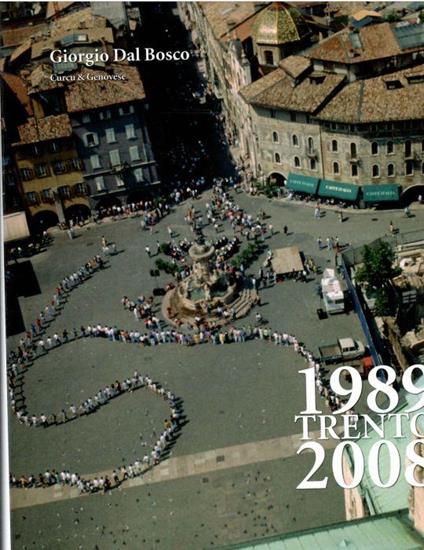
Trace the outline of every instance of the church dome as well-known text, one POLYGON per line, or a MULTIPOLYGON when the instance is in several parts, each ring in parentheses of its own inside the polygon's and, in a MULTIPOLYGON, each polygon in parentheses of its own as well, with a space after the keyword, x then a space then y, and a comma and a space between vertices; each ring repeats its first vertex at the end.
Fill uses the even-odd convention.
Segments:
POLYGON ((260 12, 253 26, 253 35, 254 39, 257 44, 271 45, 275 46, 293 42, 300 40, 309 34, 309 29, 300 11, 293 6, 287 4, 282 2, 274 2, 267 8, 260 12))

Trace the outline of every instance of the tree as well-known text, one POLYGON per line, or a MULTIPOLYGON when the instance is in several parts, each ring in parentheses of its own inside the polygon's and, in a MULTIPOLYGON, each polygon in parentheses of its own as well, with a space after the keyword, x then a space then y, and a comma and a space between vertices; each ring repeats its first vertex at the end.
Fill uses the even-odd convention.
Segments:
POLYGON ((395 10, 391 10, 386 16, 385 18, 387 22, 396 22, 401 20, 401 15, 395 10))
POLYGON ((358 270, 356 276, 357 281, 365 283, 376 289, 386 286, 391 279, 399 274, 401 270, 393 266, 395 259, 395 252, 387 242, 379 241, 377 245, 371 247, 365 244, 363 251, 363 264, 358 270))
POLYGON ((378 316, 385 316, 393 314, 394 305, 393 301, 390 300, 389 293, 388 289, 384 287, 385 288, 378 289, 375 302, 375 314, 378 316))

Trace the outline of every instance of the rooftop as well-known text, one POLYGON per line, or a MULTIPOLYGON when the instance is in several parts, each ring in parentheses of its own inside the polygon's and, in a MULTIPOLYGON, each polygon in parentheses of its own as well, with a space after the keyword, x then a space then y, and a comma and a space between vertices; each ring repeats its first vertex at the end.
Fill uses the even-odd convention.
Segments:
POLYGON ((0 76, 10 90, 25 109, 28 115, 32 115, 33 113, 31 103, 27 94, 27 90, 25 82, 22 78, 11 73, 1 72, 0 76))
MULTIPOLYGON (((249 104, 270 108, 314 113, 334 94, 344 81, 344 76, 335 74, 316 72, 310 74, 295 85, 293 79, 281 66, 262 78, 250 84, 240 91, 243 97, 249 104)), ((297 72, 307 64, 301 59, 296 62, 290 62, 291 70, 296 71, 293 67, 297 66, 297 72)))
POLYGON ((279 66, 290 76, 295 79, 296 79, 308 69, 311 65, 311 61, 307 58, 303 56, 299 55, 292 55, 287 57, 280 61, 279 66))
MULTIPOLYGON (((402 459, 400 476, 394 485, 390 487, 389 491, 385 488, 378 487, 370 476, 367 467, 358 488, 363 496, 372 515, 386 513, 408 507, 408 498, 410 487, 405 478, 405 461, 402 459)), ((397 438, 398 424, 394 416, 385 421, 384 428, 384 439, 391 441, 396 445, 401 457, 406 457, 406 447, 414 436, 397 438)), ((403 412, 417 403, 419 397, 401 390, 399 404, 391 413, 396 414, 403 412)), ((380 435, 373 430, 368 428, 368 438, 361 438, 356 441, 364 455, 368 456, 370 449, 375 442, 381 440, 380 435)), ((391 462, 388 452, 381 452, 379 458, 379 471, 382 480, 386 480, 390 474, 391 462)), ((402 416, 400 421, 403 433, 408 433, 409 421, 402 416)), ((424 389, 424 375, 414 382, 417 388, 424 389)), ((349 454, 345 452, 345 457, 349 458, 349 454)), ((376 421, 379 425, 378 415, 376 421)))
POLYGON ((136 67, 126 65, 110 64, 107 71, 91 69, 85 67, 81 69, 80 73, 84 79, 68 83, 65 96, 68 112, 79 112, 112 105, 145 99, 145 94, 143 85, 136 67), (125 75, 126 80, 111 80, 113 74, 125 75), (103 80, 95 80, 99 78, 103 78, 103 80))
POLYGON ((50 116, 39 119, 29 118, 25 124, 18 126, 18 130, 21 141, 20 144, 28 144, 72 136, 72 129, 68 114, 60 114, 62 115, 50 116))
POLYGON ((339 550, 344 547, 351 550, 378 549, 383 548, 387 550, 416 550, 423 546, 423 539, 412 527, 408 519, 408 510, 401 511, 376 517, 370 517, 307 530, 271 538, 234 545, 223 550, 300 550, 313 548, 317 550, 339 550))
POLYGON ((362 27, 354 31, 347 28, 325 39, 307 53, 311 59, 348 64, 352 64, 399 55, 408 51, 424 49, 424 25, 409 25, 398 27, 385 22, 362 27), (400 42, 398 35, 401 27, 402 40, 400 42), (413 35, 416 39, 408 41, 407 37, 413 35))
POLYGON ((424 64, 413 68, 373 78, 358 81, 348 84, 325 106, 318 115, 319 119, 351 123, 366 123, 390 121, 424 119, 424 64))
POLYGON ((260 44, 277 45, 298 41, 310 34, 305 20, 299 10, 294 6, 281 2, 274 2, 259 14, 256 19, 253 28, 253 35, 256 42, 260 44))
POLYGON ((254 16, 266 7, 267 3, 259 4, 255 2, 200 2, 198 3, 205 17, 208 21, 212 29, 214 35, 217 39, 221 39, 231 31, 254 16))
POLYGON ((56 31, 52 33, 51 38, 36 42, 32 45, 31 52, 31 58, 34 59, 41 57, 55 48, 59 41, 67 41, 66 46, 68 48, 77 45, 84 45, 103 42, 110 43, 114 43, 113 28, 100 27, 99 28, 87 29, 83 31, 74 29, 73 31, 68 31, 59 33, 56 31))

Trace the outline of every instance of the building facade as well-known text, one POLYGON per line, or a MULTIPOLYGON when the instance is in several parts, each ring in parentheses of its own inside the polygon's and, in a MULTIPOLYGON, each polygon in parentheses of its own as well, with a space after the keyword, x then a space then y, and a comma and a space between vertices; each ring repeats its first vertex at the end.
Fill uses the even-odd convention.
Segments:
MULTIPOLYGON (((283 184, 287 183, 290 174, 364 188, 365 194, 352 192, 350 198, 372 202, 371 186, 380 186, 382 202, 388 197, 382 191, 397 188, 397 192, 407 202, 424 193, 424 66, 421 61, 420 48, 424 46, 423 32, 416 37, 418 30, 422 31, 424 25, 410 25, 409 31, 416 44, 413 56, 410 48, 402 50, 385 64, 376 64, 373 77, 369 76, 370 65, 364 62, 357 64, 351 73, 351 63, 326 65, 322 58, 324 45, 334 41, 334 37, 329 38, 308 52, 303 56, 291 56, 280 62, 276 70, 241 90, 241 95, 250 106, 251 140, 256 152, 250 156, 254 177, 272 178, 283 184), (403 66, 401 70, 392 70, 397 65, 403 66)), ((380 39, 385 35, 391 36, 394 32, 390 25, 384 23, 370 26, 362 39, 371 37, 369 30, 377 26, 376 36, 380 39)), ((380 55, 371 42, 366 45, 374 57, 380 55)), ((344 194, 337 193, 334 198, 340 198, 344 194)), ((362 57, 372 56, 364 51, 362 57)))
MULTIPOLYGON (((13 145, 13 158, 19 180, 17 184, 35 224, 42 227, 87 218, 93 210, 102 211, 113 205, 122 205, 145 198, 150 186, 159 183, 156 165, 152 151, 146 123, 146 99, 143 84, 137 68, 128 64, 96 61, 88 68, 82 61, 53 63, 50 58, 51 50, 66 48, 68 53, 90 53, 98 51, 110 54, 113 46, 124 46, 129 26, 117 29, 99 11, 82 4, 82 9, 73 9, 67 13, 54 13, 49 15, 45 32, 32 38, 28 43, 18 47, 2 64, 8 70, 2 73, 2 81, 8 92, 8 101, 19 115, 14 124, 17 129, 13 145)), ((101 12, 106 14, 107 10, 103 4, 101 12)))

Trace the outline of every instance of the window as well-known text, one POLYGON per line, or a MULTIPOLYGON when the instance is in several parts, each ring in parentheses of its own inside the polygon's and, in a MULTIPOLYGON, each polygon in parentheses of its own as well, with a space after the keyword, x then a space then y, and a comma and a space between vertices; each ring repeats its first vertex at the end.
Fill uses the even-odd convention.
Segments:
POLYGON ((139 183, 143 181, 143 172, 142 168, 136 168, 138 169, 134 170, 135 181, 139 183))
POLYGON ((377 155, 379 152, 379 147, 377 142, 372 142, 371 145, 371 154, 373 155, 377 155))
POLYGON ((296 122, 297 120, 297 116, 295 112, 290 112, 290 121, 292 122, 296 122))
POLYGON ((292 137, 292 142, 293 146, 298 147, 299 147, 299 140, 297 135, 293 134, 292 137))
POLYGON ((388 141, 386 145, 387 149, 387 154, 394 154, 394 143, 392 141, 388 141))
POLYGON ((70 171, 79 171, 84 169, 83 164, 81 160, 77 158, 74 158, 67 161, 67 169, 70 171))
POLYGON ((316 170, 317 168, 316 164, 316 160, 313 158, 311 158, 310 161, 310 170, 316 170))
POLYGON ((279 138, 278 133, 274 131, 272 134, 272 140, 274 143, 278 143, 279 142, 279 138))
POLYGON ((34 175, 32 170, 28 168, 24 168, 20 169, 20 175, 22 180, 24 181, 28 181, 33 179, 34 175))
POLYGON ((98 145, 98 137, 96 133, 88 133, 84 135, 85 139, 86 146, 91 147, 98 145))
POLYGON ((48 189, 43 189, 40 194, 42 202, 47 203, 49 203, 53 201, 52 193, 50 188, 46 188, 48 189))
POLYGON ((408 177, 409 176, 414 174, 414 166, 412 161, 408 160, 405 164, 405 173, 408 177))
POLYGON ((295 156, 294 159, 294 166, 298 168, 301 166, 300 160, 298 156, 295 156))
POLYGON ((412 145, 410 140, 407 140, 405 143, 405 157, 410 157, 412 153, 412 145))
POLYGON ((125 130, 127 139, 132 139, 136 138, 135 129, 134 124, 128 124, 130 125, 125 125, 125 130))
POLYGON ((74 185, 73 189, 74 191, 74 195, 79 197, 81 196, 85 196, 88 194, 87 189, 87 187, 85 183, 79 183, 75 185, 74 185))
POLYGON ((112 143, 116 142, 115 132, 114 128, 107 128, 106 131, 106 139, 107 143, 112 143))
POLYGON ((91 119, 89 114, 83 114, 82 118, 82 122, 85 123, 90 123, 91 121, 91 119))
POLYGON ((270 118, 276 118, 276 111, 273 109, 271 109, 270 112, 270 118))
POLYGON ((109 153, 110 162, 111 166, 118 166, 121 164, 119 150, 110 150, 109 153))
POLYGON ((127 114, 133 114, 135 111, 133 104, 128 106, 120 107, 119 110, 119 115, 121 116, 127 114))
POLYGON ((95 179, 95 183, 97 191, 103 191, 105 188, 104 181, 104 177, 102 176, 97 176, 95 179))
POLYGON ((29 192, 25 194, 28 204, 32 205, 36 205, 39 204, 39 198, 37 193, 35 192, 29 192))
POLYGON ((395 169, 394 164, 391 163, 387 165, 387 173, 388 177, 392 177, 395 176, 395 169))
POLYGON ((314 149, 314 141, 312 137, 308 137, 308 142, 307 140, 308 146, 308 148, 311 153, 314 149))
POLYGON ((101 168, 100 159, 99 155, 95 154, 97 155, 92 155, 90 156, 90 160, 91 166, 93 170, 96 169, 101 168))
POLYGON ((274 157, 275 163, 279 163, 277 164, 281 163, 281 158, 279 153, 275 153, 274 157))
POLYGON ((424 174, 424 161, 421 165, 421 172, 423 176, 424 174))
POLYGON ((43 163, 35 165, 35 172, 37 177, 40 178, 47 177, 49 174, 49 168, 47 164, 46 163, 43 163))
MULTIPOLYGON (((49 144, 49 149, 51 153, 55 153, 60 151, 61 149, 61 144, 57 142, 54 141, 49 144)), ((38 153, 37 154, 38 156, 38 153)))
POLYGON ((264 56, 265 64, 268 65, 273 65, 274 63, 274 59, 273 52, 270 50, 265 50, 264 52, 264 56))
POLYGON ((100 120, 109 119, 110 119, 112 115, 110 110, 105 110, 107 111, 101 111, 99 112, 99 116, 100 120))
POLYGON ((123 187, 125 184, 124 180, 119 176, 115 176, 116 183, 117 187, 123 187))
POLYGON ((130 161, 133 162, 141 159, 140 158, 139 150, 138 146, 131 146, 130 148, 129 146, 129 151, 130 161))
POLYGON ((339 163, 337 162, 333 162, 333 173, 334 175, 338 175, 340 172, 339 163))
POLYGON ((42 154, 42 149, 40 145, 38 144, 33 144, 31 148, 31 154, 34 156, 41 156, 42 154))
POLYGON ((71 197, 70 187, 66 185, 67 186, 64 186, 58 187, 58 192, 61 199, 70 199, 71 197))
POLYGON ((375 178, 379 177, 380 174, 379 165, 376 164, 372 166, 372 177, 375 178))
POLYGON ((357 147, 356 143, 352 142, 350 145, 350 153, 352 158, 356 158, 357 156, 357 147))
POLYGON ((67 167, 65 162, 61 161, 56 161, 52 163, 53 168, 53 172, 56 174, 62 174, 66 172, 67 171, 67 167))
POLYGON ((338 144, 337 140, 332 140, 331 144, 331 148, 332 152, 338 152, 338 144))
POLYGON ((351 176, 353 177, 357 177, 358 175, 358 168, 356 164, 352 164, 351 167, 351 176))

